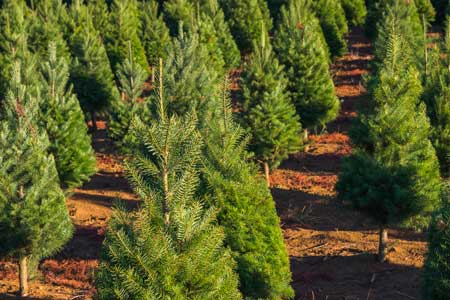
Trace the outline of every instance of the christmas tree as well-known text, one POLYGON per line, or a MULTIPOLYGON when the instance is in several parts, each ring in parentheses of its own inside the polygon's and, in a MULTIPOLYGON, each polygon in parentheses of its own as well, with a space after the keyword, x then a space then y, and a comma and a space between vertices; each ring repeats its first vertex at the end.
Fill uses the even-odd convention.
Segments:
POLYGON ((107 52, 114 74, 117 74, 117 70, 120 65, 128 56, 128 42, 131 42, 134 58, 141 67, 147 72, 149 72, 148 64, 143 46, 139 37, 139 29, 140 25, 139 14, 139 8, 137 0, 114 0, 111 5, 111 9, 109 17, 109 22, 107 27, 102 30, 105 30, 104 34, 105 45, 107 52))
POLYGON ((9 89, 3 103, 2 120, 0 124, 0 176, 1 180, 0 193, 0 255, 14 258, 19 263, 20 295, 25 297, 28 293, 28 261, 35 261, 51 255, 61 248, 72 235, 72 226, 65 203, 65 197, 59 186, 58 176, 53 157, 47 153, 48 141, 45 131, 37 126, 39 118, 39 100, 33 96, 32 87, 23 85, 20 76, 20 63, 14 66, 14 73, 9 84, 9 89))
POLYGON ((221 0, 220 3, 225 13, 225 16, 230 26, 230 29, 239 48, 242 52, 247 52, 252 50, 253 43, 259 40, 262 32, 261 22, 265 23, 265 28, 269 30, 272 28, 272 23, 266 1, 262 0, 221 0))
POLYGON ((344 162, 337 186, 339 198, 352 201, 355 208, 366 212, 376 220, 380 226, 379 261, 386 260, 387 228, 390 224, 397 224, 416 216, 425 217, 439 205, 440 185, 439 165, 434 149, 429 139, 430 127, 424 106, 419 100, 422 90, 418 72, 414 65, 409 44, 400 33, 400 26, 392 31, 388 44, 388 50, 382 65, 372 80, 370 88, 371 102, 369 111, 361 111, 359 119, 360 129, 356 131, 360 135, 353 135, 352 140, 357 148, 344 162))
POLYGON ((138 113, 142 114, 142 110, 146 104, 138 101, 142 94, 144 85, 146 78, 146 73, 133 57, 133 52, 131 48, 131 43, 129 43, 129 57, 119 66, 117 77, 120 84, 120 88, 122 97, 114 102, 113 109, 110 114, 108 125, 108 132, 110 137, 121 147, 125 150, 129 141, 124 141, 129 131, 133 117, 138 113))
POLYGON ((441 47, 437 47, 429 53, 429 57, 427 70, 429 70, 425 79, 425 89, 422 98, 427 107, 427 112, 432 126, 431 135, 431 140, 436 150, 440 163, 442 174, 446 176, 450 175, 450 61, 449 57, 450 51, 450 21, 447 21, 447 28, 443 48, 445 55, 441 59, 441 47))
POLYGON ((110 110, 113 101, 119 97, 118 91, 115 85, 114 78, 107 54, 99 33, 95 28, 91 12, 87 6, 83 5, 80 0, 76 0, 72 4, 69 11, 70 21, 68 21, 68 42, 71 53, 73 57, 73 62, 70 69, 70 79, 74 86, 74 90, 77 95, 84 112, 91 119, 94 130, 96 129, 96 114, 102 114, 110 110))
POLYGON ((233 255, 237 262, 237 269, 240 279, 240 287, 245 299, 290 299, 295 295, 290 285, 291 279, 289 264, 289 258, 283 240, 280 223, 270 191, 264 182, 257 173, 257 168, 249 162, 250 154, 246 151, 247 143, 243 130, 233 121, 228 91, 228 83, 223 86, 221 101, 216 104, 214 111, 210 111, 207 126, 201 131, 205 145, 203 151, 202 185, 199 194, 206 194, 207 203, 219 208, 218 222, 224 229, 226 237, 225 243, 232 251, 233 255))
POLYGON ((297 112, 300 116, 300 120, 304 129, 308 129, 320 126, 324 126, 329 122, 335 119, 339 110, 339 101, 335 94, 333 83, 329 68, 329 61, 321 33, 320 27, 317 20, 311 12, 308 5, 305 1, 292 1, 288 7, 283 7, 281 14, 281 19, 274 38, 274 47, 278 55, 280 62, 286 66, 288 81, 288 89, 290 93, 292 101, 296 108, 297 112))
POLYGON ((73 92, 71 87, 68 83, 69 77, 69 67, 67 62, 62 58, 58 58, 56 54, 56 44, 50 44, 48 52, 48 60, 42 67, 43 78, 41 95, 42 99, 41 107, 42 117, 41 121, 46 129, 50 142, 49 152, 53 154, 58 172, 60 181, 63 187, 69 189, 80 186, 94 174, 96 170, 96 161, 90 137, 87 133, 87 126, 84 121, 84 117, 77 98, 73 92))
POLYGON ((100 268, 96 281, 100 299, 126 298, 131 299, 221 299, 225 300, 242 299, 238 289, 238 279, 233 270, 235 263, 229 251, 223 246, 224 234, 222 229, 215 224, 216 212, 214 208, 204 208, 203 199, 196 200, 194 196, 198 181, 197 170, 202 144, 196 128, 196 120, 192 116, 180 117, 168 117, 164 109, 163 89, 160 85, 158 115, 150 127, 136 118, 133 124, 133 130, 142 146, 135 149, 132 160, 127 163, 128 177, 136 193, 142 200, 141 209, 135 213, 118 211, 114 214, 106 236, 100 268))
POLYGON ((417 8, 419 15, 420 16, 424 16, 425 18, 428 22, 432 22, 435 20, 435 16, 436 14, 433 6, 431 2, 431 0, 415 0, 415 4, 417 8))
POLYGON ((160 58, 166 59, 168 50, 167 48, 171 45, 169 30, 164 21, 163 16, 159 14, 158 3, 155 1, 144 1, 140 3, 140 15, 141 25, 139 35, 142 44, 145 51, 148 62, 153 66, 157 66, 160 58))
POLYGON ((105 28, 109 28, 109 16, 108 3, 113 2, 110 0, 107 1, 103 0, 87 0, 87 4, 90 14, 92 17, 92 21, 95 28, 99 33, 103 40, 105 37, 105 28))
POLYGON ((367 10, 366 5, 364 0, 340 0, 342 8, 344 9, 347 21, 347 23, 351 26, 360 26, 364 25, 365 21, 365 18, 367 14, 367 10))
POLYGON ((443 300, 447 299, 450 291, 450 249, 450 205, 448 202, 448 195, 447 193, 444 207, 435 215, 428 231, 428 240, 429 244, 428 249, 428 254, 425 263, 422 287, 422 300, 443 300))
POLYGON ((300 137, 301 127, 294 105, 291 102, 287 90, 288 83, 283 68, 278 62, 270 44, 263 34, 260 46, 254 46, 255 51, 251 57, 249 63, 245 66, 241 84, 242 109, 241 113, 244 126, 249 132, 251 136, 250 150, 254 152, 257 159, 263 162, 267 181, 269 185, 269 169, 277 167, 290 153, 294 153, 300 149, 301 141, 300 137))
POLYGON ((346 21, 345 13, 341 5, 340 0, 318 0, 316 1, 311 1, 312 5, 311 6, 318 18, 330 52, 331 58, 341 57, 347 51, 347 44, 344 36, 348 33, 348 27, 346 21))

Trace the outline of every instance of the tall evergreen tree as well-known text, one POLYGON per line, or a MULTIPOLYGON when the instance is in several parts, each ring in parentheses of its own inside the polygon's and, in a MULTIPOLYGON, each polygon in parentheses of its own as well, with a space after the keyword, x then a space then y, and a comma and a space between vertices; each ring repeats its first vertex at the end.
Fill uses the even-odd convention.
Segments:
POLYGON ((341 57, 347 51, 347 44, 344 36, 348 33, 348 27, 346 21, 345 12, 342 7, 340 0, 313 0, 311 5, 312 9, 317 16, 330 51, 331 58, 341 57))
POLYGON ((108 124, 108 132, 110 137, 124 150, 130 141, 126 139, 128 133, 130 128, 133 117, 138 113, 141 115, 145 114, 141 111, 145 109, 145 103, 139 102, 139 98, 142 96, 144 84, 146 79, 146 73, 133 57, 133 52, 131 48, 131 43, 129 43, 129 56, 121 65, 118 71, 117 77, 120 84, 121 95, 121 99, 117 98, 114 104, 114 108, 111 112, 108 124))
POLYGON ((422 300, 443 300, 447 299, 450 291, 450 249, 450 204, 447 202, 444 206, 434 217, 428 232, 428 242, 429 240, 428 252, 423 273, 422 292, 422 300))
POLYGON ((325 126, 326 123, 335 119, 339 110, 339 101, 335 94, 333 83, 329 68, 329 61, 321 33, 320 27, 317 20, 310 10, 306 1, 292 1, 288 7, 283 7, 281 14, 281 20, 275 34, 274 43, 274 47, 278 55, 280 62, 286 66, 287 70, 287 75, 289 82, 288 87, 292 101, 296 108, 304 129, 309 129, 318 126, 325 126))
POLYGON ((434 22, 436 13, 433 6, 431 2, 431 0, 415 0, 415 4, 417 8, 419 15, 420 16, 424 16, 427 21, 430 22, 434 22))
POLYGON ((288 83, 282 66, 279 64, 270 44, 263 36, 259 47, 254 45, 255 50, 248 64, 245 66, 241 84, 242 88, 242 118, 245 128, 250 132, 251 138, 250 148, 255 154, 257 159, 262 161, 264 165, 265 175, 269 186, 269 169, 277 167, 290 153, 294 153, 300 149, 301 141, 300 136, 301 126, 294 106, 291 102, 287 90, 288 83))
POLYGON ((220 0, 220 3, 225 13, 226 18, 230 26, 230 29, 240 50, 246 52, 252 50, 253 43, 259 40, 262 33, 261 23, 263 22, 266 29, 270 30, 273 26, 267 6, 267 2, 262 0, 220 0))
POLYGON ((144 1, 140 3, 140 17, 141 27, 139 33, 140 39, 146 54, 146 57, 149 63, 153 66, 157 66, 160 58, 165 60, 169 51, 168 48, 171 44, 170 34, 169 30, 164 21, 162 16, 159 11, 158 4, 156 1, 144 1))
POLYGON ((141 209, 135 213, 120 211, 116 212, 112 219, 106 236, 100 269, 96 280, 100 299, 126 298, 131 299, 221 299, 225 300, 242 299, 238 289, 238 279, 233 270, 235 263, 229 251, 223 247, 224 234, 222 229, 214 224, 217 211, 213 208, 206 209, 201 201, 193 199, 198 181, 196 169, 200 156, 201 142, 197 131, 195 119, 190 116, 184 118, 168 117, 164 110, 162 85, 160 87, 160 101, 158 117, 150 127, 135 118, 133 129, 142 146, 137 148, 131 161, 127 163, 129 178, 136 192, 143 201, 141 209))
POLYGON ((360 112, 359 129, 352 132, 352 140, 358 149, 344 162, 337 186, 338 195, 342 199, 351 200, 355 208, 366 212, 378 222, 380 226, 379 261, 386 260, 387 226, 402 222, 414 216, 425 216, 439 205, 440 189, 440 178, 438 160, 429 138, 430 128, 424 105, 418 100, 422 91, 418 72, 412 61, 409 44, 400 33, 400 26, 392 32, 387 44, 388 50, 382 65, 373 79, 370 89, 372 108, 367 112, 360 112))
POLYGON ((431 135, 431 140, 436 150, 437 155, 439 159, 442 173, 446 176, 450 176, 450 57, 450 19, 447 23, 447 28, 445 37, 445 41, 443 47, 444 55, 441 59, 441 47, 438 47, 430 52, 428 62, 426 81, 425 90, 422 96, 424 102, 427 106, 427 112, 432 126, 431 135))
POLYGON ((58 176, 53 157, 47 153, 48 140, 44 131, 37 126, 39 115, 39 108, 38 99, 32 96, 36 92, 29 92, 34 87, 22 85, 20 75, 20 64, 16 64, 7 95, 2 107, 4 117, 0 124, 0 240, 0 255, 12 257, 19 262, 20 294, 25 297, 28 293, 27 268, 29 260, 37 260, 53 254, 65 244, 72 234, 72 226, 65 203, 65 197, 59 186, 58 176))
POLYGON ((111 25, 109 23, 110 21, 108 5, 111 1, 99 0, 86 0, 95 29, 99 32, 103 40, 104 40, 106 32, 105 29, 111 25))
POLYGON ((42 89, 42 100, 41 107, 43 124, 46 129, 50 142, 49 152, 53 154, 58 172, 60 181, 63 187, 69 189, 80 186, 94 174, 96 170, 96 161, 90 137, 87 133, 88 128, 84 121, 84 117, 77 98, 68 82, 69 78, 69 67, 67 62, 62 58, 58 58, 56 54, 56 44, 50 44, 48 52, 48 60, 42 67, 43 78, 42 89))
POLYGON ((291 279, 288 255, 283 240, 280 223, 270 191, 264 182, 257 174, 257 168, 249 162, 250 154, 246 151, 247 143, 243 130, 234 122, 226 83, 224 87, 221 102, 217 102, 214 110, 210 112, 207 122, 208 126, 201 130, 205 145, 203 151, 202 187, 200 194, 206 194, 208 203, 220 209, 218 217, 219 224, 224 227, 226 237, 225 244, 231 249, 238 266, 237 270, 240 278, 240 288, 246 299, 290 299, 295 295, 290 285, 291 279))
POLYGON ((70 79, 74 86, 74 90, 86 115, 91 119, 94 130, 96 129, 96 114, 101 114, 106 112, 111 109, 112 104, 119 96, 112 71, 107 54, 99 33, 95 28, 91 14, 91 10, 79 0, 75 0, 70 7, 69 12, 68 30, 67 37, 69 46, 73 59, 70 70, 70 79))
POLYGON ((105 45, 114 74, 117 74, 117 70, 120 65, 128 56, 128 42, 131 42, 133 52, 133 56, 142 68, 148 73, 148 64, 143 46, 139 37, 139 28, 140 24, 137 0, 114 0, 111 5, 108 27, 105 28, 104 37, 105 45))

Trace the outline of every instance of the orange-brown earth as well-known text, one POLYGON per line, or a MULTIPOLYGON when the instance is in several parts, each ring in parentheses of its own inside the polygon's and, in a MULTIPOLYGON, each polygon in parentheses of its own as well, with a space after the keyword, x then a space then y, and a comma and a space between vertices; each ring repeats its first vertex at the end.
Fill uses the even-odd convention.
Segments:
MULTIPOLYGON (((328 126, 326 133, 311 136, 308 150, 291 156, 271 177, 272 191, 282 223, 286 246, 290 255, 296 299, 307 300, 384 300, 419 299, 420 274, 426 248, 425 235, 398 229, 390 230, 391 248, 387 263, 377 263, 374 256, 377 246, 377 228, 366 216, 351 210, 348 203, 341 203, 336 200, 334 189, 342 158, 351 153, 351 145, 347 133, 358 104, 363 105, 366 92, 361 83, 361 76, 368 72, 368 62, 372 59, 370 44, 364 37, 361 30, 355 28, 349 36, 349 53, 334 64, 333 71, 338 95, 343 102, 339 118, 328 126)), ((114 200, 121 199, 129 208, 136 207, 137 201, 123 176, 122 159, 114 153, 114 148, 106 136, 104 123, 100 123, 98 132, 94 134, 94 145, 97 152, 98 171, 91 181, 75 191, 68 199, 67 204, 76 230, 73 238, 60 253, 42 262, 39 267, 41 275, 31 283, 31 299, 92 299, 95 294, 93 283, 94 272, 98 265, 101 245, 114 200)), ((9 261, 1 261, 0 266, 0 299, 15 299, 15 293, 18 289, 16 265, 9 261)))

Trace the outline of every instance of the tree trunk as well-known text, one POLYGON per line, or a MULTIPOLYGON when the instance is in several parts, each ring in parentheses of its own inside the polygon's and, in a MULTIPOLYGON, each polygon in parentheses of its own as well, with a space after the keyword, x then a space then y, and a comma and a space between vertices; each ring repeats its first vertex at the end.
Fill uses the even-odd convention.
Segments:
POLYGON ((91 114, 92 127, 94 132, 97 131, 97 127, 96 120, 95 112, 92 111, 91 114))
POLYGON ((264 170, 266 182, 268 187, 270 188, 270 171, 269 164, 266 162, 264 162, 264 170))
POLYGON ((309 140, 309 134, 308 129, 304 129, 304 133, 303 131, 304 137, 303 137, 305 145, 304 150, 304 152, 307 152, 309 149, 308 138, 309 140))
POLYGON ((19 271, 20 287, 19 292, 21 297, 22 296, 23 297, 28 295, 28 279, 27 260, 27 256, 21 256, 19 259, 19 271))
POLYGON ((378 261, 381 262, 385 262, 386 260, 387 251, 388 233, 387 229, 382 226, 381 228, 380 226, 379 237, 379 242, 378 261))

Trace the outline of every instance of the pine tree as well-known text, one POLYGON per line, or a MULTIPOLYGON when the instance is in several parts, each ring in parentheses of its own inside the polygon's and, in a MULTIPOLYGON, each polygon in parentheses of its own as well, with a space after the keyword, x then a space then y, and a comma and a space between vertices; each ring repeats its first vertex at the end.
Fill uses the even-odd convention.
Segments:
POLYGON ((434 22, 436 13, 433 6, 431 2, 431 0, 415 0, 415 5, 416 5, 419 16, 423 16, 426 18, 427 22, 434 22))
POLYGON ((268 12, 267 2, 262 0, 220 0, 220 3, 225 13, 226 18, 230 26, 230 29, 241 52, 247 52, 252 50, 253 43, 259 40, 262 33, 261 23, 264 23, 266 29, 271 31, 272 25, 272 21, 268 12))
POLYGON ((342 8, 344 9, 348 25, 351 26, 360 26, 364 25, 365 21, 365 18, 367 14, 367 10, 366 5, 364 0, 340 0, 342 8))
POLYGON ((213 208, 206 209, 201 201, 194 199, 195 190, 198 183, 197 168, 200 156, 201 143, 194 118, 190 116, 183 117, 168 117, 164 110, 163 89, 160 85, 158 118, 149 126, 135 118, 132 129, 142 145, 135 150, 132 160, 127 163, 129 179, 137 193, 143 201, 141 209, 135 213, 119 211, 114 214, 105 239, 101 264, 96 282, 100 299, 126 298, 131 299, 205 299, 221 299, 225 300, 242 299, 238 289, 238 279, 233 270, 235 264, 230 252, 223 247, 224 234, 222 229, 214 224, 217 211, 213 208))
POLYGON ((269 169, 278 167, 282 160, 286 159, 290 153, 294 153, 300 149, 301 141, 300 136, 301 126, 293 104, 291 103, 287 90, 288 83, 284 73, 283 67, 278 62, 270 44, 263 36, 259 47, 254 45, 255 50, 251 58, 249 63, 245 66, 241 84, 242 90, 242 118, 245 128, 250 132, 251 138, 250 149, 254 152, 257 159, 263 162, 267 182, 269 186, 269 169))
POLYGON ((443 300, 447 299, 450 291, 450 267, 449 263, 450 259, 450 205, 448 202, 448 195, 444 206, 434 217, 428 232, 429 249, 425 263, 422 286, 422 300, 443 300))
POLYGON ((113 110, 111 111, 108 124, 108 134, 124 151, 131 141, 126 139, 128 133, 130 129, 132 118, 137 114, 143 115, 142 109, 145 109, 145 103, 139 102, 139 99, 142 95, 144 85, 146 77, 146 73, 133 57, 133 52, 131 48, 131 43, 129 43, 129 57, 119 66, 117 77, 120 84, 122 99, 116 99, 113 110))
POLYGON ((430 52, 427 70, 429 70, 425 79, 426 83, 424 92, 422 98, 427 107, 427 112, 432 126, 431 135, 431 140, 436 150, 436 153, 439 159, 442 174, 446 176, 450 176, 450 86, 450 61, 449 57, 450 51, 450 19, 447 23, 447 28, 443 50, 444 50, 444 59, 441 59, 441 47, 438 47, 430 52))
POLYGON ((87 0, 87 5, 91 15, 93 24, 96 30, 98 31, 104 41, 105 35, 105 28, 108 28, 110 26, 109 22, 110 20, 109 15, 108 4, 112 1, 98 0, 87 0))
POLYGON ((339 110, 339 101, 335 94, 334 87, 329 68, 329 61, 317 19, 313 16, 306 2, 304 1, 292 1, 288 7, 283 7, 281 14, 282 17, 276 32, 274 40, 274 47, 278 55, 280 62, 285 65, 287 69, 286 73, 289 81, 288 88, 291 95, 292 102, 295 106, 301 122, 304 129, 309 129, 318 126, 323 126, 336 118, 339 110))
POLYGON ((193 31, 195 24, 195 20, 196 14, 194 4, 191 0, 165 0, 163 5, 164 19, 169 29, 172 36, 178 36, 180 28, 179 24, 181 23, 181 31, 193 31))
POLYGON ((205 145, 203 151, 202 187, 199 193, 206 196, 208 203, 219 208, 218 222, 224 229, 226 237, 225 244, 231 249, 238 266, 237 270, 240 278, 240 288, 246 299, 290 299, 295 295, 290 285, 291 279, 288 255, 283 240, 280 223, 270 191, 263 180, 258 176, 256 167, 248 162, 251 155, 246 151, 247 143, 243 129, 236 124, 232 117, 231 105, 226 84, 225 84, 221 101, 217 103, 214 111, 210 111, 206 127, 201 132, 205 145))
MULTIPOLYGON (((29 52, 28 49, 28 33, 30 25, 29 22, 29 11, 24 1, 9 0, 4 3, 2 8, 0 11, 0 28, 3 28, 0 32, 0 100, 5 95, 7 90, 10 79, 15 61, 19 59, 23 61, 29 52)), ((31 65, 27 63, 26 65, 31 65)))
POLYGON ((58 172, 60 181, 63 187, 69 189, 80 186, 94 174, 96 170, 96 161, 90 137, 87 133, 88 128, 84 121, 84 117, 77 98, 68 82, 69 78, 69 67, 67 62, 62 58, 58 58, 56 54, 56 44, 50 44, 48 52, 48 60, 42 67, 43 78, 42 89, 42 101, 41 106, 43 127, 46 129, 50 142, 49 152, 54 156, 56 165, 58 172))
POLYGON ((104 45, 100 37, 100 33, 95 29, 90 9, 79 0, 75 0, 72 4, 69 10, 70 21, 68 21, 68 35, 67 39, 73 59, 70 70, 70 79, 74 86, 74 90, 86 115, 91 119, 94 130, 96 129, 96 114, 102 114, 110 110, 112 104, 119 96, 110 64, 104 45))
POLYGON ((343 55, 347 49, 347 44, 344 36, 348 33, 348 27, 346 21, 345 13, 341 5, 340 0, 313 0, 311 6, 313 11, 317 16, 330 52, 331 58, 334 59, 343 55))
MULTIPOLYGON (((204 123, 204 115, 214 103, 209 99, 213 99, 217 96, 218 84, 218 75, 215 69, 210 67, 208 52, 204 45, 199 43, 199 38, 197 33, 180 33, 179 38, 173 39, 172 50, 168 57, 167 61, 164 65, 165 83, 165 93, 167 101, 167 113, 181 115, 194 111, 199 119, 200 124, 204 123)), ((149 101, 149 103, 156 103, 156 101, 149 101)), ((152 107, 149 111, 156 111, 152 107)))
POLYGON ((139 37, 139 28, 140 24, 137 0, 114 0, 111 5, 111 9, 109 17, 109 22, 104 35, 105 45, 107 52, 114 74, 117 74, 117 70, 120 65, 128 56, 128 43, 130 40, 133 50, 133 56, 142 68, 148 72, 149 70, 148 64, 143 46, 139 37))
POLYGON ((424 217, 439 205, 440 183, 439 167, 435 152, 429 139, 430 127, 426 114, 425 107, 419 100, 422 89, 417 69, 411 62, 412 54, 398 27, 392 33, 387 45, 388 50, 382 65, 373 79, 370 87, 371 103, 371 110, 367 112, 360 112, 360 129, 353 132, 352 141, 358 148, 344 162, 337 186, 339 198, 352 201, 355 208, 366 212, 376 220, 380 226, 379 260, 384 262, 386 254, 387 226, 408 220, 415 215, 424 217))
POLYGON ((163 16, 159 14, 158 3, 155 1, 144 1, 140 3, 140 15, 141 27, 139 33, 140 39, 146 54, 147 61, 153 66, 157 66, 160 57, 165 60, 170 49, 169 49, 171 42, 169 30, 164 21, 163 16))
POLYGON ((28 261, 41 259, 54 253, 62 247, 72 234, 72 226, 65 203, 65 197, 59 186, 58 176, 53 157, 47 154, 48 142, 45 132, 36 125, 38 121, 38 99, 32 96, 36 92, 30 92, 34 87, 22 85, 20 75, 20 66, 17 62, 3 106, 3 119, 0 123, 0 238, 0 255, 11 257, 19 262, 20 295, 25 297, 28 293, 27 269, 28 261))
POLYGON ((410 48, 414 54, 414 63, 416 63, 417 69, 421 71, 424 65, 424 53, 425 45, 423 23, 419 17, 417 10, 413 1, 397 0, 383 0, 387 1, 384 5, 380 19, 376 27, 377 29, 376 38, 374 43, 375 67, 377 63, 382 62, 387 54, 388 50, 388 44, 393 30, 400 30, 408 43, 408 48, 410 48))

